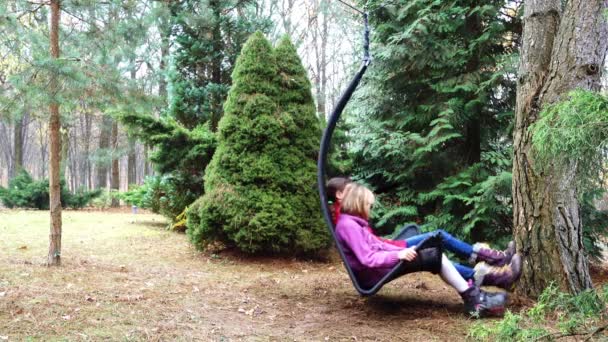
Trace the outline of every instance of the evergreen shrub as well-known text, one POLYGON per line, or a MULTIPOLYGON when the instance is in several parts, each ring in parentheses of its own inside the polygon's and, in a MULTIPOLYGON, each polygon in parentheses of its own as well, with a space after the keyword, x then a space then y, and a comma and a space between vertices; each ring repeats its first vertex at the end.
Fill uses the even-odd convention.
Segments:
POLYGON ((305 70, 293 46, 287 38, 283 39, 275 50, 260 32, 250 37, 237 60, 233 75, 233 84, 224 107, 224 114, 219 124, 217 149, 205 173, 205 194, 188 209, 188 234, 195 246, 202 247, 211 242, 218 241, 249 253, 313 253, 327 247, 330 241, 321 219, 319 205, 314 186, 316 181, 316 158, 320 134, 320 126, 315 114, 314 104, 305 70))
MULTIPOLYGON (((29 208, 43 210, 49 210, 49 183, 48 179, 41 180, 37 181, 32 178, 26 170, 20 170, 14 178, 9 181, 8 189, 0 187, 0 199, 5 207, 10 208, 29 208)), ((64 180, 61 180, 61 200, 62 206, 75 209, 79 209, 87 206, 90 202, 101 194, 100 190, 92 191, 88 191, 80 190, 73 194, 67 188, 64 180)))

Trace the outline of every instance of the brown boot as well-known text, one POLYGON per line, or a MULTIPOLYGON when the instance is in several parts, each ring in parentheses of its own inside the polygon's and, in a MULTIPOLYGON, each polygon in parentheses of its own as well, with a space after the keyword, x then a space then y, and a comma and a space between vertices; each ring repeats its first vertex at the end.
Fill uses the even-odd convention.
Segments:
POLYGON ((493 266, 503 266, 510 263, 512 258, 516 251, 515 242, 511 241, 508 245, 507 249, 503 251, 500 251, 489 248, 488 244, 477 243, 473 245, 473 252, 470 259, 471 263, 485 262, 493 266))
POLYGON ((484 262, 477 264, 475 268, 475 283, 479 286, 496 286, 510 291, 513 288, 514 284, 519 278, 521 274, 521 257, 519 254, 515 254, 511 259, 510 264, 501 267, 495 266, 491 266, 484 262))

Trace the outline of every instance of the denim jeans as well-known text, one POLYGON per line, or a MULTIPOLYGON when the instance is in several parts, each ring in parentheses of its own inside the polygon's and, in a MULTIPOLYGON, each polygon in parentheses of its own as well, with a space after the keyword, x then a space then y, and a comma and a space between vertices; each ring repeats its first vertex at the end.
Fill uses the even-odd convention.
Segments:
MULTIPOLYGON (((463 258, 469 258, 473 250, 472 245, 457 239, 450 234, 443 230, 440 229, 432 232, 416 235, 406 239, 407 247, 411 247, 415 246, 431 235, 440 234, 442 238, 444 248, 463 258)), ((472 268, 467 266, 456 263, 453 264, 464 279, 471 279, 475 272, 472 268)))

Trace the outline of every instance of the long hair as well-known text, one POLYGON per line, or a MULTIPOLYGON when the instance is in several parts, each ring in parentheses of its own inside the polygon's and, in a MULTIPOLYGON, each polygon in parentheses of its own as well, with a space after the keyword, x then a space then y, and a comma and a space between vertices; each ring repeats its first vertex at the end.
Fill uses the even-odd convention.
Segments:
POLYGON ((355 183, 349 183, 345 188, 344 193, 344 197, 342 201, 342 212, 353 215, 358 216, 367 220, 370 214, 370 206, 374 203, 375 199, 373 192, 366 187, 355 183))
POLYGON ((327 182, 326 187, 327 197, 329 201, 336 202, 336 194, 338 191, 343 192, 346 186, 352 182, 350 178, 346 177, 333 177, 327 182))

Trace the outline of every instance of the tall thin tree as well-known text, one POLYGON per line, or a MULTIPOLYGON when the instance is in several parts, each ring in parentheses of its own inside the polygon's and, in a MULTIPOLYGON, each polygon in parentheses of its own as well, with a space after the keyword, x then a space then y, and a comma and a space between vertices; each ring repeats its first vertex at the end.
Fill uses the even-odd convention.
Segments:
MULTIPOLYGON (((59 104, 56 98, 59 89, 57 77, 53 76, 50 83, 51 95, 49 128, 49 138, 50 142, 49 167, 50 207, 50 242, 47 263, 50 266, 59 266, 61 262, 62 209, 60 198, 60 169, 61 147, 59 104)), ((60 0, 50 0, 51 13, 50 28, 50 52, 53 59, 57 60, 60 54, 59 45, 60 0)))

